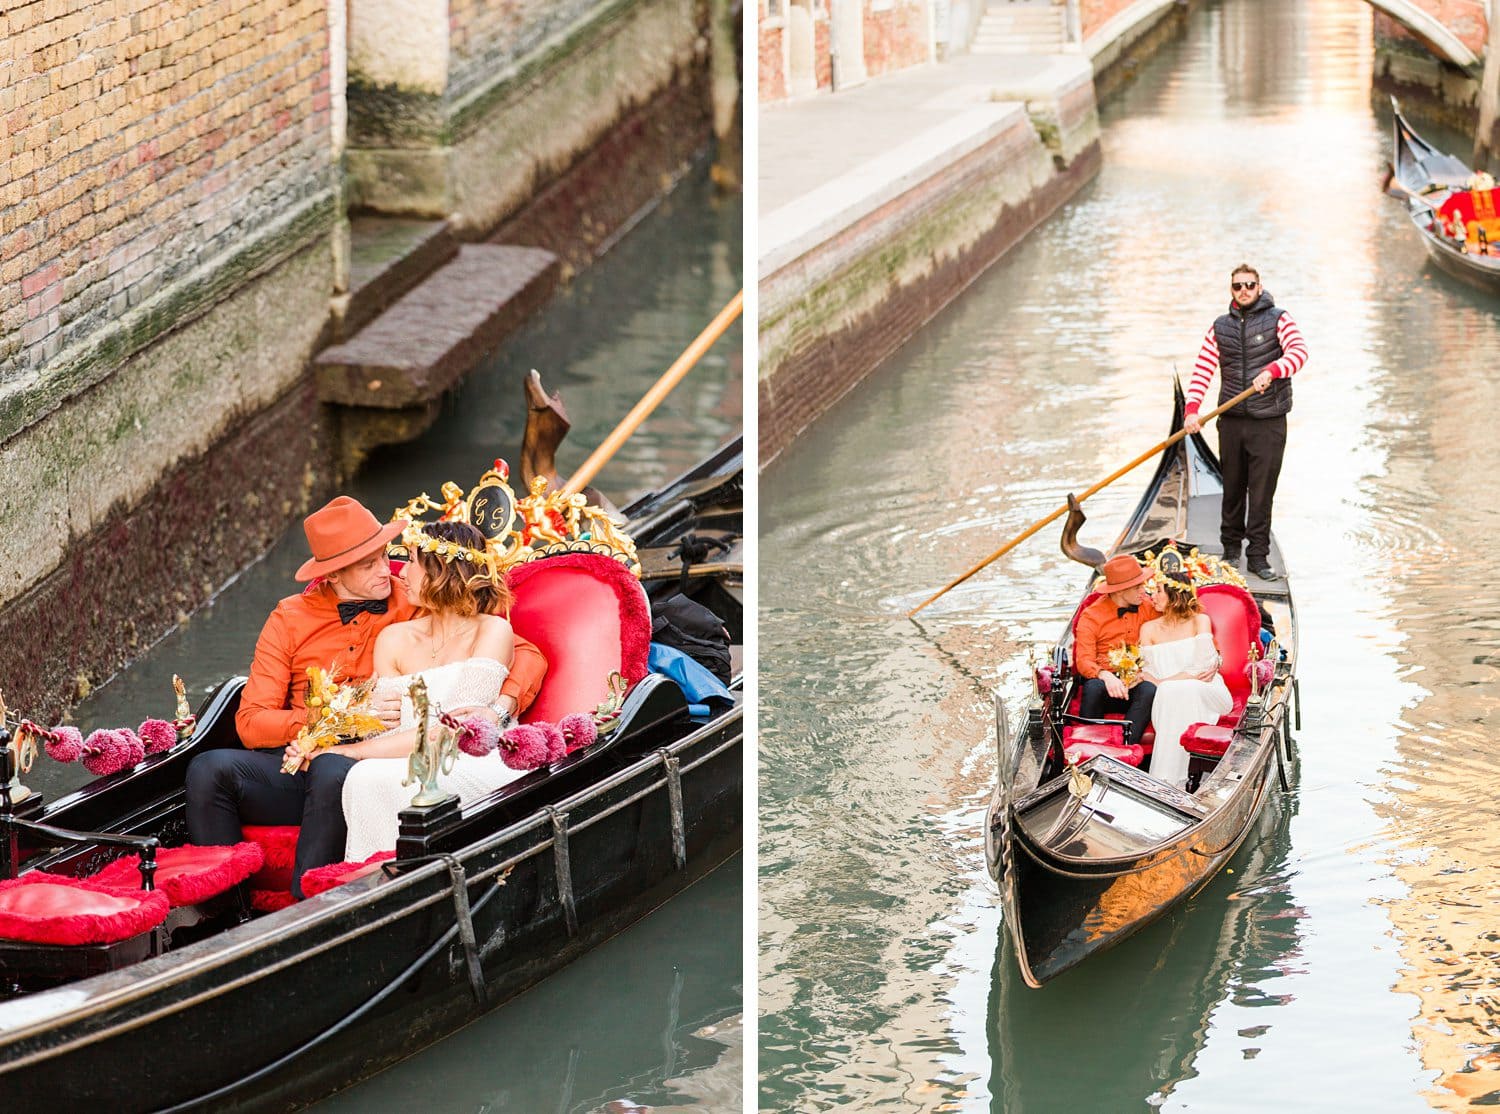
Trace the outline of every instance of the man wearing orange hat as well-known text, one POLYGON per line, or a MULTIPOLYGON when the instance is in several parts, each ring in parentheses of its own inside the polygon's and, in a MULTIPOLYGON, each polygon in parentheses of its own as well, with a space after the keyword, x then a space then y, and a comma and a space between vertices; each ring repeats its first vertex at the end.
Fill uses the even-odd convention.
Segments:
MULTIPOLYGON (((392 576, 385 547, 403 532, 404 520, 383 525, 357 500, 341 495, 303 520, 312 557, 297 570, 296 580, 311 582, 302 593, 280 600, 262 629, 235 720, 244 749, 212 750, 193 758, 187 774, 189 836, 199 846, 238 843, 242 825, 300 825, 293 875, 292 892, 300 897, 300 877, 305 870, 342 860, 346 834, 341 799, 343 781, 355 761, 334 753, 322 755, 295 775, 282 773, 283 750, 308 721, 308 667, 326 668, 341 682, 360 682, 372 676, 374 641, 388 624, 409 620, 419 611, 400 580, 392 576)), ((548 667, 538 648, 516 636, 514 658, 494 710, 501 715, 519 713, 533 701, 548 667)), ((378 715, 393 726, 399 721, 399 696, 375 708, 378 715)))
POLYGON ((1139 645, 1141 626, 1159 615, 1149 599, 1143 599, 1141 587, 1150 574, 1135 557, 1127 554, 1111 558, 1103 567, 1104 582, 1098 589, 1104 594, 1083 610, 1076 625, 1073 665, 1078 676, 1084 678, 1078 715, 1086 719, 1101 719, 1110 712, 1123 712, 1130 727, 1126 742, 1139 744, 1150 721, 1155 685, 1140 679, 1128 687, 1108 666, 1108 652, 1123 645, 1139 645))

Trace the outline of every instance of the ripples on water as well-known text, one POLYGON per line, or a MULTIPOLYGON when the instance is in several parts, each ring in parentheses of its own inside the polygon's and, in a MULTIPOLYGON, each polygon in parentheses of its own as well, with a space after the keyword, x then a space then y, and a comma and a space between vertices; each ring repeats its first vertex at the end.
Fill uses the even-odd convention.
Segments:
MULTIPOLYGON (((1500 1089, 1500 1018, 1486 996, 1500 965, 1494 732, 1500 608, 1488 540, 1500 535, 1500 442, 1486 432, 1500 400, 1495 302, 1430 270, 1398 204, 1378 192, 1390 136, 1384 97, 1371 91, 1371 8, 1352 0, 1233 0, 1205 7, 1104 114, 1104 172, 989 273, 761 477, 761 1096, 765 1109, 825 1110, 853 1101, 890 1110, 1459 1109, 1500 1089), (1055 639, 1082 583, 1046 531, 906 623, 899 615, 1035 520, 1166 433, 1172 366, 1188 373, 1231 266, 1249 259, 1310 338, 1277 505, 1277 533, 1293 572, 1301 626, 1304 716, 1296 793, 1277 800, 1233 866, 1185 908, 1039 992, 1025 990, 996 944, 1002 926, 977 835, 994 773, 988 689, 1023 698, 1026 649, 1055 639)), ((1149 477, 1143 469, 1089 500, 1085 544, 1108 545, 1149 477)))

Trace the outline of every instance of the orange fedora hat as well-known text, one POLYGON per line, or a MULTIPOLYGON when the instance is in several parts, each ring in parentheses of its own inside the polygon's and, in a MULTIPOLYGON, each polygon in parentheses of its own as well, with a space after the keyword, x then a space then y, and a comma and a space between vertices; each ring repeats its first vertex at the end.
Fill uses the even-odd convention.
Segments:
POLYGON ((296 571, 295 580, 308 581, 352 564, 383 548, 404 530, 406 523, 401 519, 383 526, 370 511, 357 500, 347 496, 338 496, 304 519, 304 530, 313 556, 296 571))
POLYGON ((1105 581, 1097 589, 1105 594, 1127 590, 1142 583, 1150 576, 1150 570, 1144 568, 1135 557, 1125 554, 1112 558, 1104 564, 1101 570, 1105 581))

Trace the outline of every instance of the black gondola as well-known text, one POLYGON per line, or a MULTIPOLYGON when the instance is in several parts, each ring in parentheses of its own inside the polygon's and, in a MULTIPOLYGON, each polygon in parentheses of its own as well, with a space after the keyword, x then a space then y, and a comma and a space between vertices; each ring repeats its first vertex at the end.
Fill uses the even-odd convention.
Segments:
MULTIPOLYGON (((1142 742, 1123 739, 1123 727, 1075 723, 1079 684, 1070 669, 1074 623, 1093 595, 1094 576, 1046 665, 1035 670, 1033 698, 1015 733, 1007 731, 1004 704, 996 697, 999 775, 986 820, 987 865, 1002 894, 1004 922, 1021 975, 1035 988, 1125 938, 1204 886, 1232 856, 1262 811, 1276 769, 1288 769, 1297 648, 1296 616, 1288 581, 1244 580, 1217 559, 1222 479, 1217 459, 1199 434, 1167 447, 1137 508, 1107 556, 1159 554, 1169 541, 1190 558, 1195 548, 1205 560, 1190 562, 1215 573, 1198 593, 1213 623, 1235 709, 1193 741, 1188 793, 1154 778, 1140 767, 1142 742), (1264 691, 1252 686, 1245 665, 1260 646, 1264 620, 1276 632, 1267 655, 1274 677, 1264 691)), ((1177 386, 1172 429, 1181 429, 1184 399, 1177 386)), ((1064 532, 1066 552, 1079 523, 1078 515, 1064 532)), ((1272 559, 1282 563, 1273 540, 1272 559)))
MULTIPOLYGON (((0 1005, 0 1087, 17 1109, 289 1109, 377 1071, 466 1024, 622 929, 734 855, 740 849, 742 814, 741 600, 742 450, 738 438, 686 475, 625 509, 652 600, 682 591, 722 617, 733 644, 732 706, 690 707, 675 682, 651 673, 626 695, 617 728, 608 736, 475 802, 403 827, 396 860, 282 910, 244 922, 236 908, 172 936, 156 929, 147 958, 107 957, 99 974, 63 947, 8 945, 0 957, 0 976, 8 991, 0 1005), (710 541, 714 560, 691 560, 710 541)), ((184 842, 184 771, 195 753, 237 743, 233 722, 243 678, 221 684, 202 706, 193 738, 42 808, 0 786, 0 823, 16 814, 60 828, 184 842)), ((97 843, 58 849, 36 830, 3 824, 12 863, 79 876, 119 851, 97 843)))
POLYGON ((1490 292, 1500 292, 1500 243, 1490 245, 1489 236, 1495 229, 1495 192, 1490 189, 1471 189, 1476 173, 1458 158, 1439 151, 1415 132, 1400 112, 1393 97, 1393 149, 1389 192, 1406 199, 1409 217, 1429 257, 1443 271, 1490 292), (1462 213, 1468 235, 1462 243, 1451 233, 1453 211, 1462 213))

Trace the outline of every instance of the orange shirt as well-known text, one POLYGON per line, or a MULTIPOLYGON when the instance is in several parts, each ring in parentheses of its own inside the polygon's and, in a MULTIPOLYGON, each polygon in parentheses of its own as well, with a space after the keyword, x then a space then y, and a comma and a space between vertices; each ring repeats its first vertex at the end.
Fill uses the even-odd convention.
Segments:
POLYGON ((1074 648, 1075 672, 1083 678, 1096 678, 1102 669, 1107 669, 1106 655, 1113 648, 1128 644, 1139 644, 1141 625, 1159 616, 1149 599, 1142 598, 1138 611, 1119 616, 1114 602, 1106 595, 1096 600, 1083 611, 1077 622, 1074 648))
MULTIPOLYGON (((336 595, 326 584, 280 601, 262 628, 236 716, 236 728, 246 748, 283 747, 307 721, 308 666, 331 667, 341 680, 360 681, 372 676, 375 638, 388 625, 413 618, 421 612, 408 597, 403 582, 395 580, 385 615, 363 612, 346 624, 340 622, 336 595)), ((516 636, 513 662, 501 693, 516 699, 518 712, 532 703, 545 675, 548 664, 536 646, 516 636)))

